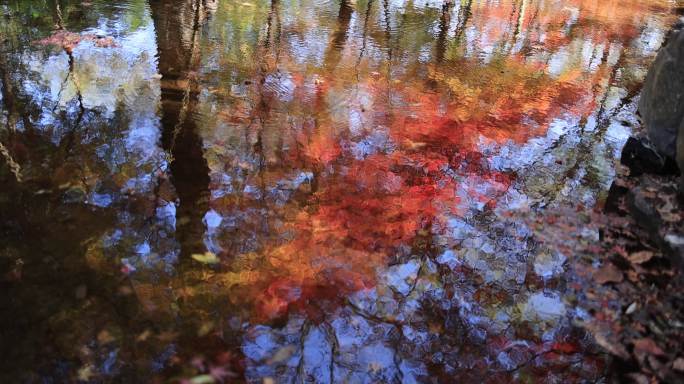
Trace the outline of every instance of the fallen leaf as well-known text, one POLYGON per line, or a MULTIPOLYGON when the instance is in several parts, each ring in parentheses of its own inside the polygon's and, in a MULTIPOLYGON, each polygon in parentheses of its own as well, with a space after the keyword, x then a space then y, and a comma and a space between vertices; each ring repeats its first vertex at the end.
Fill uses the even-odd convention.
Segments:
POLYGON ((594 337, 598 345, 600 346, 610 353, 614 355, 622 358, 625 360, 629 360, 629 355, 626 349, 621 344, 609 341, 605 336, 599 333, 595 333, 594 337))
POLYGON ((136 339, 136 341, 143 342, 147 340, 152 334, 153 333, 149 330, 145 330, 144 332, 139 335, 136 339))
POLYGON ((99 332, 97 336, 98 342, 102 344, 106 344, 110 343, 116 339, 111 335, 110 331, 105 330, 103 330, 99 332))
POLYGON ((625 314, 629 315, 633 313, 637 310, 638 306, 636 302, 633 302, 633 303, 629 305, 625 312, 625 314))
POLYGON ((219 259, 214 253, 210 252, 207 252, 203 254, 193 254, 191 257, 195 260, 201 263, 206 264, 215 264, 219 263, 219 259))
POLYGON ((566 354, 570 354, 575 353, 578 351, 578 347, 576 344, 572 343, 562 342, 557 342, 559 343, 554 343, 552 349, 554 352, 566 354))
POLYGON ((223 367, 217 366, 211 366, 209 370, 211 375, 212 376, 218 380, 222 382, 226 382, 225 381, 224 379, 229 378, 235 378, 239 376, 234 372, 230 370, 223 367))
POLYGON ((204 374, 206 375, 200 375, 193 377, 190 381, 191 384, 212 384, 216 382, 215 378, 213 376, 204 374))
POLYGON ((280 363, 286 361, 296 352, 296 348, 292 346, 285 346, 287 347, 280 348, 269 361, 269 364, 280 363))
POLYGON ((632 263, 637 264, 641 264, 646 262, 653 258, 654 254, 653 252, 649 251, 643 251, 639 252, 633 253, 629 255, 629 261, 632 263))
POLYGON ((599 284, 614 283, 618 283, 623 281, 623 275, 621 271, 616 267, 612 264, 606 264, 597 271, 594 275, 594 280, 599 284))
POLYGON ((77 375, 78 379, 81 381, 90 381, 90 380, 94 375, 95 377, 95 371, 94 367, 90 364, 87 364, 79 369, 77 375))
POLYGON ((211 332, 214 329, 215 325, 213 322, 206 322, 202 323, 197 332, 198 336, 201 337, 205 336, 211 332))
POLYGON ((650 338, 642 338, 634 341, 634 346, 635 352, 643 352, 648 353, 652 355, 661 356, 665 355, 664 351, 650 338))
POLYGON ((679 356, 673 363, 673 369, 682 372, 684 372, 684 358, 680 357, 679 356))

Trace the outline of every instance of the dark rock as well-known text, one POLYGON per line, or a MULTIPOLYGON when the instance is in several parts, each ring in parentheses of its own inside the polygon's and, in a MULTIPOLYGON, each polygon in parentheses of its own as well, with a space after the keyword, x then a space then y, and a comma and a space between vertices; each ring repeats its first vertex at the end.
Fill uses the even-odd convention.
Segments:
POLYGON ((620 213, 620 204, 622 200, 629 192, 629 188, 622 184, 619 179, 612 183, 605 201, 604 208, 604 213, 620 213))
MULTIPOLYGON (((630 210, 636 222, 644 229, 653 234, 657 234, 663 223, 653 201, 646 196, 647 194, 643 187, 635 187, 629 192, 628 199, 630 206, 630 210)), ((658 243, 662 243, 662 241, 657 241, 658 243)))
POLYGON ((638 179, 637 185, 631 188, 625 197, 630 214, 634 219, 638 226, 647 232, 652 242, 656 244, 665 254, 669 255, 673 264, 684 269, 684 224, 682 220, 682 205, 676 197, 675 179, 671 176, 660 176, 644 175, 638 179))
POLYGON ((680 179, 679 188, 680 195, 684 195, 684 120, 679 128, 679 132, 677 142, 677 150, 676 148, 677 154, 676 161, 679 169, 682 175, 680 179))
POLYGON ((630 137, 624 146, 621 157, 621 163, 630 169, 630 175, 635 176, 639 176, 645 173, 662 174, 678 174, 678 169, 672 160, 660 155, 657 151, 646 139, 640 138, 639 139, 630 137))
POLYGON ((671 34, 668 44, 661 49, 649 71, 645 81, 639 105, 639 111, 650 140, 661 154, 672 159, 676 158, 677 137, 684 118, 684 32, 676 31, 671 34))

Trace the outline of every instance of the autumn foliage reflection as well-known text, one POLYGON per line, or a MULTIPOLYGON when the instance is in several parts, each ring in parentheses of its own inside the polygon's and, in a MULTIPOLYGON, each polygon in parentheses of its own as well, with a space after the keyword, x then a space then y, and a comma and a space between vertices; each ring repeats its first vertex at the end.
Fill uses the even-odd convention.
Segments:
MULTIPOLYGON (((236 111, 220 113, 231 124, 246 124, 254 148, 262 158, 260 170, 250 167, 245 180, 264 187, 261 197, 245 196, 226 205, 226 197, 214 201, 213 207, 224 214, 255 205, 273 212, 263 225, 281 236, 260 237, 255 247, 260 272, 233 279, 232 289, 239 290, 240 301, 255 302, 256 318, 274 318, 293 308, 308 309, 316 302, 344 301, 349 293, 374 286, 378 271, 408 252, 423 257, 432 251, 415 248, 420 232, 434 237, 450 218, 494 209, 516 179, 516 172, 495 170, 481 148, 495 148, 506 145, 523 145, 531 139, 545 135, 550 125, 559 118, 584 119, 597 107, 593 88, 602 87, 609 73, 601 66, 597 72, 569 65, 554 69, 547 56, 574 49, 579 41, 588 41, 595 46, 627 42, 636 37, 646 21, 639 11, 644 7, 665 7, 636 1, 574 2, 559 10, 551 5, 524 0, 504 3, 500 8, 477 2, 459 29, 473 28, 482 35, 470 42, 458 29, 441 62, 422 64, 414 60, 404 64, 402 75, 388 77, 396 63, 362 55, 345 34, 335 33, 320 70, 303 71, 297 53, 280 49, 277 8, 272 8, 266 35, 270 40, 258 51, 264 58, 260 68, 247 83, 254 107, 241 119, 236 111), (296 192, 298 198, 278 204, 263 197, 293 168, 312 175, 296 192), (289 136, 286 148, 276 148, 266 130, 279 126, 289 136), (295 117, 282 118, 283 111, 294 113, 295 117)), ((230 267, 230 259, 241 258, 230 245, 222 256, 227 269, 237 270, 240 264, 230 267)), ((349 28, 344 19, 337 28, 349 28)))

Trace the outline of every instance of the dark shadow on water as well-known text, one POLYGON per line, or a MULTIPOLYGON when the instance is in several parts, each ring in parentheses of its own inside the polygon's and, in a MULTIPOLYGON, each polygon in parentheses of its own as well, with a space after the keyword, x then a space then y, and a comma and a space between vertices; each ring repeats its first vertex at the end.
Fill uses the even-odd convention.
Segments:
POLYGON ((157 34, 159 72, 162 77, 162 148, 172 155, 171 167, 172 181, 180 201, 177 211, 176 239, 181 245, 181 263, 195 253, 201 253, 205 251, 202 239, 204 233, 203 216, 207 210, 209 190, 209 169, 203 154, 202 141, 198 134, 194 113, 198 100, 198 86, 195 74, 199 69, 199 38, 201 23, 206 16, 203 1, 151 1, 152 14, 157 34))

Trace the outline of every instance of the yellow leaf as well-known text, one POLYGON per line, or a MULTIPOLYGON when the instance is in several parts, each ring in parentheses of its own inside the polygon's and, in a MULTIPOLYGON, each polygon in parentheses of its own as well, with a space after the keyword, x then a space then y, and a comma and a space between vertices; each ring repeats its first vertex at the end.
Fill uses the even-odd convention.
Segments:
POLYGON ((206 375, 201 375, 193 377, 190 381, 191 384, 211 384, 216 382, 213 376, 204 374, 206 375))
POLYGON ((219 259, 214 253, 210 252, 207 252, 203 254, 193 254, 191 257, 195 260, 201 263, 206 264, 215 264, 219 263, 219 259))

